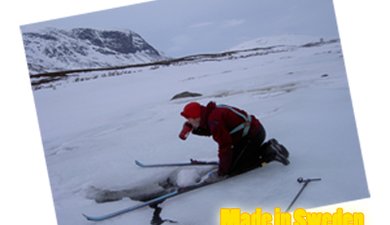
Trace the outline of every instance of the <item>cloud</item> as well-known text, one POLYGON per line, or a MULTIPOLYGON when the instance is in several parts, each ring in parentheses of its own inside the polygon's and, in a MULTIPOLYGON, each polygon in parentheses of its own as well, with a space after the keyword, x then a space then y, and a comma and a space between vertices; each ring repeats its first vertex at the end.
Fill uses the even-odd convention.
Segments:
POLYGON ((185 34, 181 34, 176 36, 172 38, 171 39, 171 44, 169 49, 167 50, 174 52, 180 51, 184 49, 192 42, 192 38, 188 35, 185 34))
POLYGON ((210 26, 214 24, 213 22, 203 22, 199 23, 193 24, 188 27, 192 28, 201 28, 210 26))
POLYGON ((226 28, 227 28, 239 26, 244 23, 245 23, 245 20, 243 19, 229 19, 231 20, 227 20, 223 22, 223 26, 221 27, 226 28))
MULTIPOLYGON (((236 27, 241 25, 246 22, 245 21, 244 19, 228 19, 230 20, 225 20, 217 23, 213 22, 203 22, 195 23, 189 26, 189 28, 194 29, 205 28, 209 28, 212 26, 218 25, 220 29, 221 28, 227 28, 236 27)), ((215 26, 214 28, 216 28, 215 26)))

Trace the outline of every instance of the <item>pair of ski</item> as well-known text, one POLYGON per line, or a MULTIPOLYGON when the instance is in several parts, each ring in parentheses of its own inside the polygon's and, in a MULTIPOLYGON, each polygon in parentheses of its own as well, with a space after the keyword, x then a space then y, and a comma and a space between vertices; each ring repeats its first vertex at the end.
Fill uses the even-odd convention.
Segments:
MULTIPOLYGON (((157 204, 167 199, 186 192, 193 190, 197 188, 202 187, 209 184, 203 184, 201 183, 199 184, 184 188, 180 188, 173 190, 173 191, 145 202, 141 203, 137 205, 122 209, 105 215, 99 216, 91 216, 84 214, 83 215, 87 220, 96 222, 106 220, 126 213, 131 212, 144 207, 151 205, 157 204)), ((138 166, 142 168, 165 167, 174 167, 193 166, 218 165, 218 163, 213 161, 200 161, 191 159, 190 162, 182 163, 178 163, 156 164, 145 164, 141 162, 136 160, 135 163, 138 166)))
MULTIPOLYGON (((83 213, 83 215, 87 220, 96 222, 105 220, 121 215, 125 213, 131 212, 136 210, 150 205, 154 205, 162 202, 167 199, 186 192, 196 189, 200 187, 206 186, 214 183, 200 183, 195 185, 183 188, 179 188, 174 190, 173 191, 163 195, 137 205, 133 206, 120 210, 105 215, 99 216, 89 216, 83 213)), ((218 162, 206 162, 202 161, 192 160, 190 162, 186 163, 157 164, 145 164, 135 160, 136 165, 142 168, 163 167, 188 166, 214 165, 218 165, 218 162)), ((286 212, 290 211, 291 208, 308 184, 312 182, 321 181, 321 178, 314 178, 304 179, 300 176, 297 180, 298 183, 303 183, 302 187, 294 198, 293 200, 287 208, 286 212)))

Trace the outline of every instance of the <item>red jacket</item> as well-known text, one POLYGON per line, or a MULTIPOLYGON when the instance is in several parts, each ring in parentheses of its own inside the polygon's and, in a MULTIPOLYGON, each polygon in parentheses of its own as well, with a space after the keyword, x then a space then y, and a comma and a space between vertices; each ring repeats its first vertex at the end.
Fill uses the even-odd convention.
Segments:
MULTIPOLYGON (((222 175, 228 174, 234 161, 233 156, 233 147, 239 143, 244 138, 255 138, 259 131, 261 125, 258 119, 251 115, 251 120, 249 132, 245 137, 243 137, 243 128, 236 133, 230 134, 232 130, 244 122, 246 121, 231 109, 224 107, 219 107, 213 102, 209 102, 206 107, 202 106, 201 111, 201 119, 199 128, 192 131, 193 134, 209 136, 212 136, 214 140, 218 143, 219 148, 218 152, 219 162, 219 174, 222 175)), ((242 114, 249 115, 244 111, 234 107, 232 108, 242 114)))

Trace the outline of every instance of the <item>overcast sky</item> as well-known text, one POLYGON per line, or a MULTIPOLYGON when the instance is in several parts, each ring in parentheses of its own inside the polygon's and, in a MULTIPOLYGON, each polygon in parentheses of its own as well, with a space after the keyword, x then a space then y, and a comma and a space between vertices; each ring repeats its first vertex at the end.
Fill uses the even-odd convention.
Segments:
POLYGON ((22 31, 38 31, 43 28, 50 27, 69 29, 78 27, 121 30, 129 29, 139 34, 155 48, 169 56, 176 57, 198 53, 217 52, 226 50, 243 42, 265 36, 292 34, 309 35, 328 38, 338 37, 337 25, 332 0, 241 0, 157 0, 144 3, 64 18, 32 24, 28 24, 21 27, 22 31))

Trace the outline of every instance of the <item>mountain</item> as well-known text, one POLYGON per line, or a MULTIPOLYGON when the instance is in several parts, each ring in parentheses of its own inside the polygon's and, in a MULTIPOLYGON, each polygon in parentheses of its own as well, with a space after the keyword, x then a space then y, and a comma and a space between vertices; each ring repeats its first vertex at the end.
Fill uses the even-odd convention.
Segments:
MULTIPOLYGON (((230 60, 234 60, 258 56, 273 55, 285 52, 294 52, 300 49, 306 48, 317 47, 324 45, 330 45, 335 43, 339 43, 339 39, 326 39, 319 37, 315 37, 295 35, 286 35, 282 36, 278 36, 273 39, 269 37, 263 37, 248 41, 222 52, 190 55, 178 58, 171 58, 155 62, 136 64, 121 66, 90 69, 92 68, 42 74, 30 75, 31 84, 34 90, 38 90, 44 88, 54 88, 68 84, 108 77, 119 76, 129 74, 139 73, 148 70, 155 70, 164 67, 172 66, 179 67, 188 64, 195 64, 209 62, 213 62, 230 60)), ((341 49, 336 52, 341 54, 341 49)))
POLYGON ((23 33, 23 38, 28 66, 30 74, 38 74, 43 73, 77 69, 94 68, 108 67, 151 62, 166 59, 162 54, 148 43, 138 34, 132 31, 103 30, 99 30, 87 28, 76 28, 68 31, 54 28, 48 28, 39 32, 29 32, 23 33))

